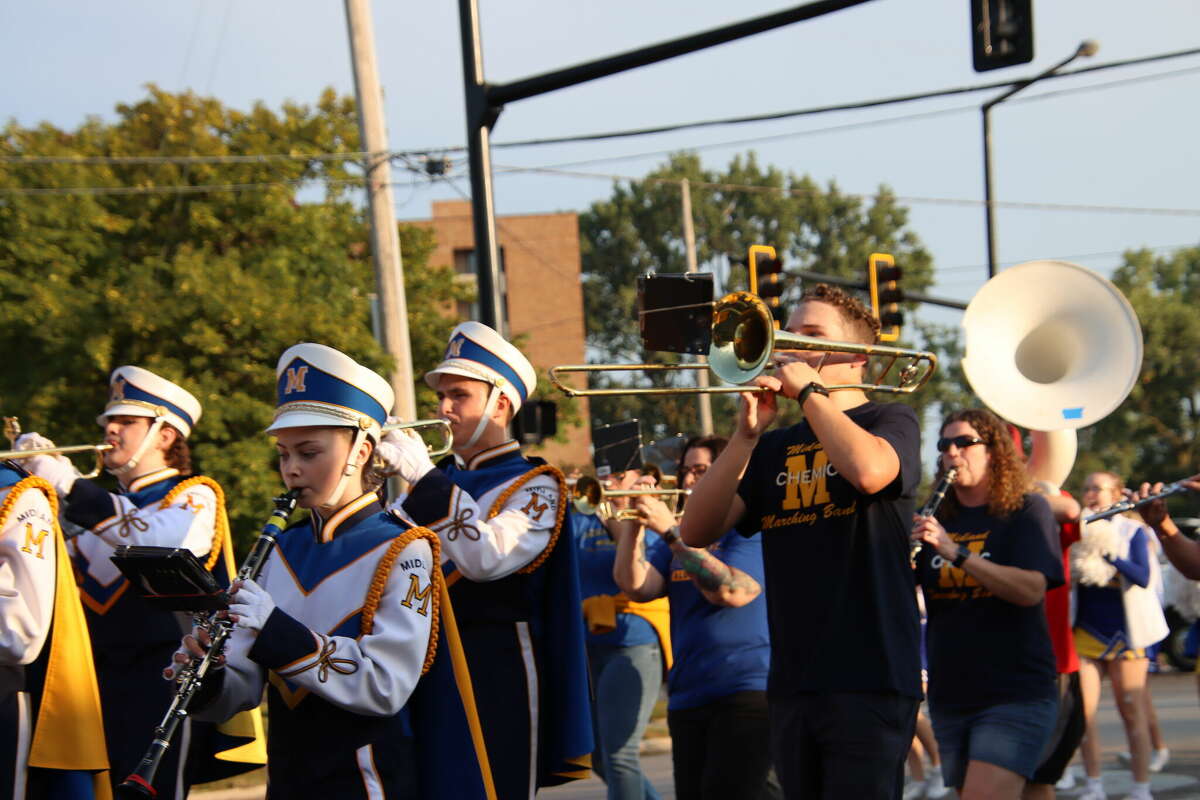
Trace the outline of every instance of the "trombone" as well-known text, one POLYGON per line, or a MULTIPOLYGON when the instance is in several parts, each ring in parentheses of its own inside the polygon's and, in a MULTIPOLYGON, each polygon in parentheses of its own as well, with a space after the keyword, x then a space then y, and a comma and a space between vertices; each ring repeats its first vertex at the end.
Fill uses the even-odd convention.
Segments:
POLYGON ((450 453, 453 447, 453 433, 448 420, 437 418, 439 419, 421 420, 386 424, 381 428, 384 433, 395 430, 406 430, 441 429, 442 442, 440 448, 426 443, 431 458, 436 458, 450 453))
MULTIPOLYGON (((93 470, 85 474, 81 473, 80 477, 89 479, 98 476, 103 467, 103 453, 113 449, 113 445, 105 444, 89 444, 85 445, 59 446, 50 448, 14 449, 0 451, 0 461, 20 459, 43 455, 47 456, 64 455, 91 451, 95 452, 96 464, 93 470)), ((4 417, 4 433, 15 447, 15 441, 21 432, 21 426, 17 417, 4 417)))
POLYGON ((935 353, 888 346, 826 340, 776 329, 768 308, 760 298, 750 292, 732 292, 714 303, 711 344, 707 364, 604 364, 555 366, 548 371, 551 382, 567 396, 668 395, 707 393, 764 392, 766 388, 740 386, 578 389, 563 382, 559 375, 604 372, 676 372, 709 369, 723 382, 744 385, 771 367, 779 351, 809 351, 859 355, 882 358, 884 365, 871 382, 829 385, 829 391, 856 389, 908 395, 922 387, 936 370, 937 358, 935 353))
POLYGON ((633 508, 615 509, 610 501, 614 498, 622 498, 652 496, 662 497, 669 506, 677 504, 680 498, 690 495, 691 489, 652 487, 623 490, 609 490, 604 488, 598 479, 590 476, 583 476, 575 480, 572 489, 572 501, 577 512, 587 515, 594 514, 604 519, 627 520, 638 519, 638 511, 633 508))

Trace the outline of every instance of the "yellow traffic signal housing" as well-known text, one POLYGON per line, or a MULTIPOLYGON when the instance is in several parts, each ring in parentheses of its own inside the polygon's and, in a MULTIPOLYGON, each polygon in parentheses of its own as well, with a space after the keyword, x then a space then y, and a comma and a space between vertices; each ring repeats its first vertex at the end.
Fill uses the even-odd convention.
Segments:
POLYGON ((900 330, 904 320, 900 305, 905 297, 898 284, 903 272, 895 264, 894 256, 882 253, 873 253, 869 256, 868 269, 868 279, 871 303, 873 312, 881 324, 880 340, 886 342, 897 341, 900 336, 900 330))

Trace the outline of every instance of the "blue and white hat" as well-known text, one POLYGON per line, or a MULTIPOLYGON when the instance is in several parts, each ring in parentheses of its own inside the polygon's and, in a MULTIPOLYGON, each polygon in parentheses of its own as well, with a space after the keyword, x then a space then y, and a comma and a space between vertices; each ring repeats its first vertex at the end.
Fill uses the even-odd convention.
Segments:
POLYGON ((201 416, 201 404, 191 393, 176 384, 140 367, 127 365, 116 368, 110 376, 110 396, 104 412, 96 420, 102 427, 110 416, 131 416, 161 419, 179 430, 185 439, 201 416))
POLYGON ((434 369, 426 373, 425 378, 427 384, 436 391, 439 377, 444 374, 464 376, 485 382, 497 388, 509 398, 515 410, 519 409, 536 388, 536 374, 534 368, 522 353, 490 327, 474 320, 459 324, 452 332, 442 362, 434 369))
POLYGON ((317 426, 340 426, 353 427, 372 435, 377 441, 394 403, 394 392, 387 380, 336 349, 316 343, 300 343, 285 350, 277 364, 277 406, 273 423, 267 428, 268 432, 286 428, 317 426))

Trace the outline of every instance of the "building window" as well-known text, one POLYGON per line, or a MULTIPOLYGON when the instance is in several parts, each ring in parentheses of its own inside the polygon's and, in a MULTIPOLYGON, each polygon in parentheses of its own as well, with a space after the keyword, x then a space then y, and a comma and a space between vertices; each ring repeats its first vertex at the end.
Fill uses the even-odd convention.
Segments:
MULTIPOLYGON (((456 279, 475 288, 477 283, 475 251, 471 249, 455 249, 453 256, 456 279)), ((507 327, 508 317, 508 303, 505 258, 504 248, 500 246, 499 251, 500 268, 501 322, 501 328, 507 327)), ((460 320, 480 319, 479 306, 477 301, 470 302, 460 301, 457 305, 457 315, 460 320)))

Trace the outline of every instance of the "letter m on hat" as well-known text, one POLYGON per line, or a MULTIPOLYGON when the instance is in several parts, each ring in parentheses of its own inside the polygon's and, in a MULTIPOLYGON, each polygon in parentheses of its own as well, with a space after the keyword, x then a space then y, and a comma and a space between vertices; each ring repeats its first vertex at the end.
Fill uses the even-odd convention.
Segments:
POLYGON ((301 366, 289 367, 286 371, 286 383, 284 392, 285 396, 295 391, 302 393, 306 392, 305 381, 309 367, 306 364, 301 366))

